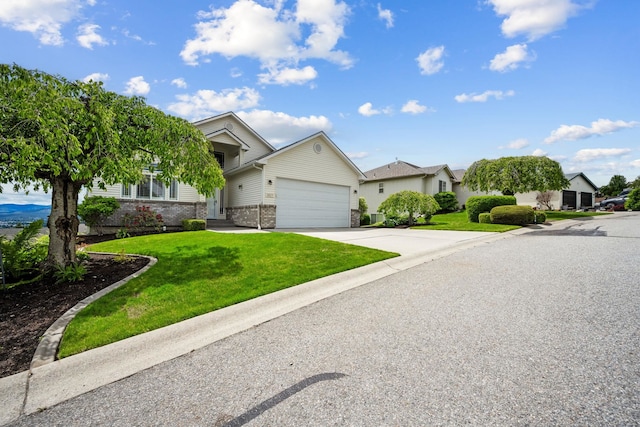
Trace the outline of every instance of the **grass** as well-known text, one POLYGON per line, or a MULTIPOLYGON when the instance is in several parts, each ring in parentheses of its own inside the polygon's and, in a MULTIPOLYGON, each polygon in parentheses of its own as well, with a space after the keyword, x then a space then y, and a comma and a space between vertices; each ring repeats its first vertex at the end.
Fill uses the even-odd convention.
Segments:
POLYGON ((411 229, 438 230, 467 231, 492 232, 503 232, 520 228, 520 226, 495 224, 485 224, 469 222, 466 211, 434 215, 429 224, 415 226, 411 229))
POLYGON ((92 245, 89 249, 93 251, 149 255, 157 258, 158 262, 147 272, 94 302, 76 316, 65 330, 59 352, 59 357, 64 357, 114 342, 263 295, 319 278, 393 257, 398 254, 288 233, 230 234, 197 231, 145 236, 110 241, 92 245))

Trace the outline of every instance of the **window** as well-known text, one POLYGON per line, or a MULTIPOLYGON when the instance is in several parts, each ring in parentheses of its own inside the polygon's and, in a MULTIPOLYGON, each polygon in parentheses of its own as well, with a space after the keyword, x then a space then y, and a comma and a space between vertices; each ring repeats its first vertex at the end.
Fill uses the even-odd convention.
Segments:
POLYGON ((169 189, 169 198, 172 199, 177 199, 178 197, 178 183, 175 179, 171 181, 169 189))
POLYGON ((383 194, 384 192, 384 185, 383 183, 379 183, 379 194, 383 194))
POLYGON ((137 186, 136 194, 136 198, 150 198, 151 192, 151 176, 149 175, 145 175, 143 179, 137 186))
POLYGON ((131 190, 132 190, 131 185, 129 184, 123 184, 121 190, 121 197, 124 198, 131 198, 132 194, 131 190))
POLYGON ((163 182, 152 178, 151 180, 152 184, 151 189, 152 187, 152 198, 157 199, 164 199, 165 193, 165 186, 163 182))
POLYGON ((222 169, 224 169, 225 158, 225 154, 222 152, 214 152, 214 156, 216 160, 222 169))
POLYGON ((439 180, 439 192, 446 192, 447 190, 446 181, 439 180))

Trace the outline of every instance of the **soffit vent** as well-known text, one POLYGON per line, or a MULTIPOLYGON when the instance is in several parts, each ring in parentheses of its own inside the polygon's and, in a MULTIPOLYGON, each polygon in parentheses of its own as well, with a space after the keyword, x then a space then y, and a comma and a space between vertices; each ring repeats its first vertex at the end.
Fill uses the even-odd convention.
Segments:
POLYGON ((233 131, 234 127, 232 123, 230 122, 226 122, 224 125, 225 128, 230 131, 233 131))

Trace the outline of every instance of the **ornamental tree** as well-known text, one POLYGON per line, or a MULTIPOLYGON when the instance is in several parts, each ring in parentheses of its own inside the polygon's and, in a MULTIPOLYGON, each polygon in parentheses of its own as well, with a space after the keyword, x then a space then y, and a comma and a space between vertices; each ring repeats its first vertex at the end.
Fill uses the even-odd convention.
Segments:
POLYGON ((483 159, 475 162, 468 168, 463 177, 462 184, 473 191, 498 191, 505 195, 512 195, 516 193, 524 193, 532 191, 544 192, 550 190, 559 191, 571 185, 564 175, 559 163, 547 157, 529 156, 521 156, 519 157, 504 157, 493 160, 483 159))
POLYGON ((415 216, 424 215, 427 222, 431 219, 432 215, 441 208, 433 196, 415 191, 411 191, 405 190, 391 195, 379 205, 378 210, 386 216, 400 216, 407 213, 409 217, 409 225, 413 225, 415 216))
POLYGON ((99 188, 118 183, 133 184, 141 181, 143 168, 158 172, 158 178, 168 184, 174 178, 195 187, 202 194, 211 195, 225 184, 222 172, 214 158, 210 144, 202 132, 185 120, 168 115, 150 106, 140 97, 129 97, 106 91, 99 82, 72 81, 36 70, 28 70, 16 65, 0 64, 0 183, 13 183, 14 190, 34 188, 52 191, 52 205, 48 223, 50 234, 47 262, 47 267, 66 266, 75 262, 75 245, 79 223, 77 215, 78 195, 82 187, 90 188, 96 183, 99 188))

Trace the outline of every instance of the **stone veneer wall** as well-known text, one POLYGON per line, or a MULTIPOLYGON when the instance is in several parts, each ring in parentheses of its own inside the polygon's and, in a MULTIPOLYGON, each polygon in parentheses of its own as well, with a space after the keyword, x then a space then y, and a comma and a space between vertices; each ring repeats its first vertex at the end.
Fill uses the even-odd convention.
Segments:
POLYGON ((351 212, 351 228, 356 228, 360 227, 360 211, 357 209, 352 209, 351 212))
POLYGON ((256 228, 258 227, 258 209, 260 212, 260 224, 261 228, 272 229, 276 227, 276 206, 272 205, 245 205, 247 206, 231 207, 226 208, 227 218, 232 220, 235 225, 238 226, 256 228))
MULTIPOLYGON (((132 214, 136 214, 136 207, 147 206, 157 214, 161 214, 166 227, 170 229, 182 228, 182 219, 201 219, 206 220, 207 207, 205 202, 188 202, 166 201, 151 201, 122 199, 118 199, 120 207, 114 214, 107 219, 103 228, 103 233, 114 233, 123 226, 124 217, 127 213, 132 214)), ((91 230, 92 235, 96 230, 91 230)))

